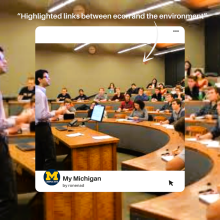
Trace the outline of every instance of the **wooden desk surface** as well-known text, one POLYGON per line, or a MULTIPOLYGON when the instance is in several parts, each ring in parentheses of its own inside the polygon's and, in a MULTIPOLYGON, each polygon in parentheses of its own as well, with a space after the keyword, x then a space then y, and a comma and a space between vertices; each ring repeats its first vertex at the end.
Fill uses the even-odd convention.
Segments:
POLYGON ((202 190, 206 190, 208 186, 207 187, 207 183, 211 183, 210 188, 216 189, 220 182, 220 174, 219 170, 220 164, 220 153, 216 150, 207 148, 203 145, 199 143, 191 142, 186 142, 186 147, 196 150, 210 158, 213 162, 213 166, 210 172, 205 177, 193 184, 185 188, 184 192, 175 193, 171 193, 164 196, 157 197, 157 198, 142 202, 137 203, 130 206, 130 211, 137 213, 146 217, 147 216, 156 218, 176 220, 206 220, 206 211, 207 205, 206 205, 199 201, 198 196, 198 192, 202 190))
POLYGON ((94 139, 93 136, 103 136, 107 135, 97 131, 96 131, 86 127, 74 127, 69 129, 73 129, 74 130, 70 132, 66 131, 58 131, 56 128, 52 127, 52 132, 54 136, 58 139, 63 142, 71 148, 77 148, 89 146, 93 146, 101 144, 118 143, 120 139, 116 138, 112 137, 113 138, 98 140, 94 139), (76 133, 78 133, 79 132, 85 135, 81 136, 75 137, 68 137, 65 135, 76 133))
POLYGON ((17 105, 25 105, 30 103, 30 101, 9 101, 8 104, 10 105, 14 105, 12 104, 17 105))
POLYGON ((24 132, 20 134, 10 134, 6 136, 8 137, 14 137, 18 138, 31 137, 35 137, 35 132, 24 132))
POLYGON ((215 125, 217 121, 216 119, 193 119, 185 118, 185 121, 191 123, 201 123, 201 127, 203 123, 211 124, 215 125))

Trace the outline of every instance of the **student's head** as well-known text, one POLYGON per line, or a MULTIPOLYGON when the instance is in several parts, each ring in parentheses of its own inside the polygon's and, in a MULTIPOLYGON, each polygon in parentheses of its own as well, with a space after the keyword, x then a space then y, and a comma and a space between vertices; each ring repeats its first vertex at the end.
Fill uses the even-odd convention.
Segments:
POLYGON ((109 87, 107 88, 111 89, 115 89, 115 87, 114 83, 110 83, 109 87))
POLYGON ((136 88, 136 84, 134 83, 132 83, 131 86, 132 89, 135 89, 136 88))
POLYGON ((29 91, 33 90, 35 85, 35 79, 33 77, 29 77, 27 80, 27 86, 29 91))
POLYGON ((0 47, 0 75, 6 73, 7 71, 7 62, 4 56, 4 51, 2 47, 0 47))
POLYGON ((181 138, 184 139, 185 137, 185 119, 186 118, 182 117, 174 123, 174 127, 175 131, 177 131, 181 138))
POLYGON ((144 102, 140 100, 136 100, 134 103, 134 108, 137 110, 143 110, 145 106, 145 103, 144 102))
POLYGON ((79 89, 79 95, 83 95, 84 94, 84 90, 83 89, 79 89))
POLYGON ((180 86, 176 86, 175 90, 177 94, 181 93, 182 92, 182 88, 180 86))
POLYGON ((157 84, 157 80, 158 79, 154 78, 153 77, 152 84, 157 84))
POLYGON ((90 106, 90 109, 94 109, 94 106, 99 104, 97 103, 99 102, 93 101, 90 106))
POLYGON ((40 69, 36 71, 35 74, 35 84, 38 85, 43 86, 41 87, 46 87, 50 85, 50 78, 47 70, 40 69))
POLYGON ((207 92, 207 96, 209 100, 209 101, 214 102, 212 101, 217 101, 217 100, 219 97, 219 95, 217 87, 210 87, 207 92))
POLYGON ((159 88, 161 87, 156 87, 155 90, 155 94, 159 95, 157 94, 159 94, 161 89, 159 88))
POLYGON ((161 89, 164 89, 165 87, 163 83, 160 83, 159 86, 161 89))
POLYGON ((118 88, 120 87, 116 88, 116 93, 119 94, 120 94, 120 88, 118 88))
POLYGON ((144 91, 144 88, 142 87, 140 88, 138 93, 140 94, 138 95, 143 95, 144 91))
POLYGON ((188 76, 188 78, 187 79, 189 88, 192 88, 196 85, 197 81, 197 77, 195 76, 188 76))
POLYGON ((125 93, 125 101, 128 102, 130 101, 131 96, 128 92, 126 95, 125 93))
POLYGON ((172 108, 174 111, 178 111, 181 107, 181 101, 178 99, 174 99, 172 102, 172 108))
POLYGON ((205 76, 202 71, 201 69, 196 69, 194 72, 198 79, 202 79, 206 77, 205 76))
POLYGON ((105 92, 104 88, 100 88, 99 90, 99 94, 102 94, 102 96, 105 92))
POLYGON ((169 102, 172 102, 173 100, 173 94, 172 93, 168 93, 166 96, 166 100, 169 102))
POLYGON ((192 66, 190 62, 189 61, 185 61, 185 71, 189 70, 190 69, 191 71, 191 66, 192 66))
POLYGON ((67 88, 62 88, 62 91, 61 92, 64 97, 67 93, 67 88))
POLYGON ((72 106, 72 100, 67 98, 64 100, 64 104, 67 109, 70 109, 72 106))

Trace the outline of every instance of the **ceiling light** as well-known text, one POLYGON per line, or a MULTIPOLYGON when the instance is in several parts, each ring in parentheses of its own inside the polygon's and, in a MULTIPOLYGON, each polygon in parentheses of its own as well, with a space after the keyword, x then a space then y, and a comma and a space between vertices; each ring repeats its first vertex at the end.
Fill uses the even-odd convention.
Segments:
POLYGON ((165 1, 167 2, 154 4, 153 5, 141 10, 136 11, 125 15, 125 17, 133 16, 134 15, 144 13, 144 12, 159 8, 164 6, 169 5, 175 2, 173 1, 165 1))
POLYGON ((66 1, 61 1, 60 3, 56 4, 49 9, 48 12, 50 13, 55 11, 73 2, 77 0, 68 0, 66 1))
POLYGON ((142 47, 148 45, 146 44, 143 44, 130 48, 120 51, 117 53, 122 53, 132 50, 142 47))
POLYGON ((88 45, 89 44, 91 43, 86 43, 84 44, 83 44, 75 48, 74 47, 74 51, 76 51, 88 45))
POLYGON ((180 47, 182 48, 171 49, 162 51, 154 54, 154 56, 157 56, 165 54, 170 53, 177 51, 185 50, 185 47, 180 47))

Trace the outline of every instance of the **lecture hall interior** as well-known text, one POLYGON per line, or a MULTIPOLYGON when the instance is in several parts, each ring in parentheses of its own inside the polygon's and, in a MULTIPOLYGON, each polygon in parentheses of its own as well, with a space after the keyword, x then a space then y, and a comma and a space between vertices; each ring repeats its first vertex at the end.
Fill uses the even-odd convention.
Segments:
POLYGON ((36 20, 21 19, 16 13, 46 13, 54 6, 59 4, 59 0, 2 0, 0 4, 0 46, 3 50, 8 68, 7 74, 1 76, 0 90, 3 97, 3 104, 6 118, 15 119, 28 114, 28 120, 13 127, 2 130, 0 124, 0 138, 3 131, 8 139, 8 148, 13 164, 13 170, 15 177, 17 204, 16 211, 10 211, 15 215, 10 219, 19 220, 61 220, 169 220, 220 220, 220 214, 220 146, 219 142, 220 130, 218 124, 220 113, 220 7, 219 0, 182 0, 178 1, 148 0, 129 1, 125 0, 76 0, 60 8, 52 13, 105 14, 128 14, 145 9, 146 13, 159 14, 192 14, 207 13, 207 18, 194 20, 175 19, 169 20, 156 19, 157 26, 182 26, 185 30, 185 44, 176 44, 158 43, 152 54, 153 59, 143 64, 143 55, 150 52, 154 44, 86 44, 82 42, 78 44, 35 44, 35 29, 39 26, 154 26, 153 20, 141 19, 112 19, 92 20, 86 19, 36 20), (47 70, 44 80, 50 77, 51 85, 47 87, 48 106, 50 111, 56 111, 61 113, 49 118, 56 152, 56 170, 139 170, 154 171, 185 170, 185 191, 176 193, 96 192, 67 192, 63 193, 51 192, 40 193, 35 190, 35 126, 35 81, 35 70, 47 70), (91 118, 95 106, 100 104, 105 106, 103 121, 98 123, 87 119, 91 118), (67 138, 68 131, 61 130, 75 118, 73 130, 84 135, 81 137, 67 138), (90 136, 102 136, 109 135, 111 139, 95 140, 90 136), (174 156, 170 161, 163 159, 163 155, 174 156), (187 161, 182 157, 183 151, 187 161))

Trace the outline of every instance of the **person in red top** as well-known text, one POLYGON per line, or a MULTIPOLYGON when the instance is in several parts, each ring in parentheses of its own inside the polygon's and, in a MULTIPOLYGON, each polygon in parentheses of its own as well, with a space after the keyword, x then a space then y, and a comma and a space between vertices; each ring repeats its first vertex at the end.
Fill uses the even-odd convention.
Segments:
POLYGON ((128 92, 125 96, 125 101, 122 102, 121 105, 117 111, 119 112, 124 111, 129 111, 133 110, 133 101, 130 100, 131 97, 129 93, 128 92))

